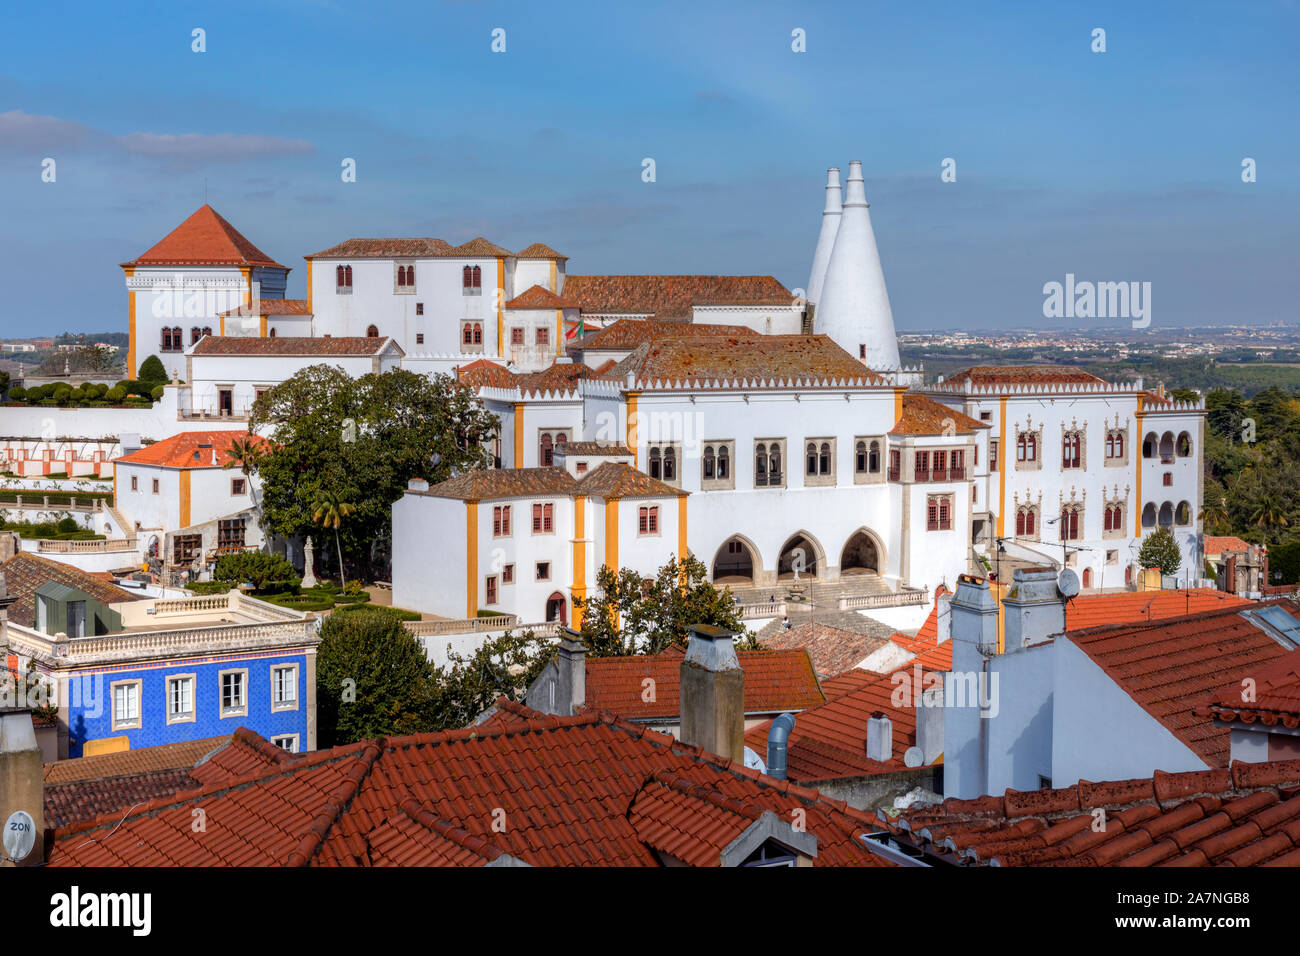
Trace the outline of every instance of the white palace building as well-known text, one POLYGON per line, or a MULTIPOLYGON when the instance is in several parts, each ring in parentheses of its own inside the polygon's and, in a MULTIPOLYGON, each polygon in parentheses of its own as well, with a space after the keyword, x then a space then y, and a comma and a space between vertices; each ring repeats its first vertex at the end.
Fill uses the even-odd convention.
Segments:
MULTIPOLYGON (((457 374, 502 421, 492 468, 433 485, 416 480, 393 508, 393 604, 460 620, 487 611, 575 623, 574 598, 589 596, 601 565, 652 574, 673 556, 691 553, 744 601, 784 600, 792 585, 855 610, 913 602, 970 570, 1009 579, 1014 563, 1071 565, 1087 591, 1135 586, 1140 540, 1157 526, 1172 529, 1185 555, 1180 578, 1201 578, 1200 516, 1204 407, 1065 366, 975 367, 928 384, 919 369, 903 369, 859 162, 844 180, 832 169, 805 300, 767 276, 576 275, 565 256, 539 241, 515 253, 480 237, 458 245, 432 238, 353 238, 306 257, 307 299, 284 298, 288 272, 206 205, 144 254, 124 265, 130 326, 129 371, 156 353, 176 381, 153 409, 31 409, 56 421, 12 422, 9 458, 62 460, 75 437, 129 434, 148 444, 201 428, 207 434, 184 447, 210 448, 214 431, 243 429, 256 395, 307 366, 328 362, 356 375, 395 368, 457 374)), ((126 529, 154 527, 164 558, 195 539, 199 519, 215 535, 248 512, 258 484, 230 471, 230 514, 137 515, 119 474, 118 499, 126 529)))

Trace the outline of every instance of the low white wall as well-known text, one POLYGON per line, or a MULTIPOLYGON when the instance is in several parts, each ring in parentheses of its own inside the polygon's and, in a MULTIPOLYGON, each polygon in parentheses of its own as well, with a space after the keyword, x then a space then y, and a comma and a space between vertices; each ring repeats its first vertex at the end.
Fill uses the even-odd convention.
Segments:
POLYGON ((48 552, 39 551, 39 541, 25 539, 21 541, 23 551, 36 554, 40 557, 66 564, 86 572, 110 572, 125 568, 139 569, 143 561, 142 555, 137 551, 90 552, 72 553, 48 552))

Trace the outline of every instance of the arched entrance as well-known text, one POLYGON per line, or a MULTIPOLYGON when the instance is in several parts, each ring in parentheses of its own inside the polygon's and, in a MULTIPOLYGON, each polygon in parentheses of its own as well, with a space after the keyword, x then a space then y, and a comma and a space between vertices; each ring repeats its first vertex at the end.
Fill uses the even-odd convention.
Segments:
POLYGON ((753 553, 748 544, 734 535, 722 544, 715 556, 712 575, 713 583, 719 585, 732 585, 749 586, 754 584, 755 568, 753 553))
POLYGON ((840 562, 840 576, 880 573, 880 552, 874 539, 865 531, 859 530, 850 537, 842 550, 840 562))
POLYGON ((567 603, 563 595, 555 591, 547 600, 545 621, 550 622, 554 621, 562 625, 567 625, 567 603))
POLYGON ((778 580, 793 580, 797 570, 799 578, 816 577, 819 572, 821 550, 811 537, 801 532, 790 538, 781 550, 778 561, 777 574, 778 580))

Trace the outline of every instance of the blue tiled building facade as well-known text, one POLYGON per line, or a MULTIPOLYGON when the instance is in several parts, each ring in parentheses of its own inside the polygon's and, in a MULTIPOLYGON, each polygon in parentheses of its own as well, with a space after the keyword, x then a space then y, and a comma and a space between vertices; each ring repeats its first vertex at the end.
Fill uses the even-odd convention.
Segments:
POLYGON ((69 670, 62 711, 68 730, 68 756, 138 748, 225 735, 242 726, 285 748, 298 753, 314 748, 315 647, 180 658, 69 670))

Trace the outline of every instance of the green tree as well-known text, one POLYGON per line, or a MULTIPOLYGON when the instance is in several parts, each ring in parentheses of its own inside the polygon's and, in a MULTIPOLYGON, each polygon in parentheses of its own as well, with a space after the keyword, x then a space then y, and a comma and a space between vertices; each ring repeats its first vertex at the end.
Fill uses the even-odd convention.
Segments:
POLYGON ((652 578, 643 578, 635 571, 625 568, 616 573, 604 565, 597 573, 597 596, 590 598, 574 598, 575 608, 583 612, 582 637, 593 656, 625 656, 643 653, 655 654, 673 645, 686 646, 691 626, 701 624, 717 626, 743 634, 738 647, 758 650, 756 638, 746 630, 738 607, 729 592, 717 590, 709 580, 707 567, 691 554, 682 561, 672 558, 652 578))
POLYGON ((1206 398, 1207 423, 1214 434, 1230 442, 1237 442, 1241 440, 1241 421, 1245 414, 1246 405, 1242 396, 1236 390, 1216 389, 1209 392, 1206 398))
POLYGON ((466 727, 502 696, 515 701, 522 700, 527 689, 557 652, 552 641, 536 637, 530 630, 516 635, 508 630, 501 636, 487 640, 471 654, 464 655, 449 651, 450 666, 435 670, 436 700, 431 731, 466 727))
POLYGON ((1138 557, 1139 564, 1144 568, 1160 568, 1163 574, 1171 575, 1176 574, 1181 565, 1181 553, 1173 534, 1166 528, 1159 528, 1146 537, 1139 550, 1138 557))
POLYGON ((484 409, 472 392, 447 375, 427 376, 403 370, 366 375, 354 380, 337 367, 318 365, 304 369, 263 394, 253 406, 250 431, 274 430, 275 445, 256 468, 261 484, 261 506, 265 531, 287 537, 307 535, 320 527, 313 515, 320 492, 327 490, 356 509, 339 533, 344 550, 368 562, 372 543, 387 539, 391 531, 391 504, 403 495, 410 478, 423 478, 434 484, 462 471, 490 464, 488 441, 499 429, 499 420, 484 409))
POLYGON ((223 555, 218 560, 213 573, 213 580, 237 583, 250 582, 256 591, 272 589, 296 588, 300 580, 292 564, 284 556, 257 551, 245 551, 239 553, 223 555))
POLYGON ((352 504, 342 501, 333 491, 320 491, 313 504, 313 520, 325 528, 333 530, 339 562, 340 587, 346 587, 342 548, 340 543, 339 530, 346 518, 354 513, 356 509, 352 504))
POLYGON ((151 391, 154 386, 166 384, 169 380, 169 376, 157 355, 151 354, 141 364, 137 375, 138 381, 149 384, 151 391))
POLYGON ((389 735, 405 735, 429 730, 434 726, 438 694, 435 669, 430 663, 420 642, 407 630, 395 614, 331 614, 324 623, 317 658, 317 693, 320 745, 326 747, 389 735))

